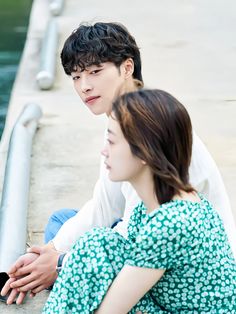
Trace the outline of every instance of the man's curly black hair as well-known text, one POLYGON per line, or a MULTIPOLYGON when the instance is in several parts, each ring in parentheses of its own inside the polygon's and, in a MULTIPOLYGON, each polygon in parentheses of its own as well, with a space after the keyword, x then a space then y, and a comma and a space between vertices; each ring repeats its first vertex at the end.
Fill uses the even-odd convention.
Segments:
POLYGON ((139 49, 134 38, 122 24, 116 23, 111 23, 99 22, 92 25, 82 24, 75 30, 72 33, 65 42, 64 46, 61 53, 61 59, 64 70, 66 74, 70 75, 79 68, 82 71, 92 65, 99 65, 104 62, 113 62, 118 68, 122 62, 129 58, 132 58, 134 62, 134 69, 133 78, 143 82, 141 70, 141 58, 139 49))

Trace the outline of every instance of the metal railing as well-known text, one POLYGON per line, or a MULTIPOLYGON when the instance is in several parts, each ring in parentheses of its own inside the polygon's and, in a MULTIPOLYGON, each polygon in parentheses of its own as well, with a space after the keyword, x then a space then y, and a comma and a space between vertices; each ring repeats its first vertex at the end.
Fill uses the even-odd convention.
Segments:
POLYGON ((58 40, 58 27, 54 17, 49 22, 42 42, 42 46, 40 60, 40 66, 39 71, 36 77, 36 80, 40 89, 44 90, 48 90, 49 89, 53 86, 55 78, 56 64, 56 59, 58 40))
MULTIPOLYGON (((58 26, 56 22, 55 17, 52 17, 48 23, 42 42, 39 71, 36 77, 36 80, 40 89, 43 90, 47 90, 52 88, 54 83, 55 78, 56 66, 56 58, 59 34, 58 30, 58 26)), ((51 0, 49 4, 49 8, 52 15, 56 16, 60 15, 63 9, 64 5, 64 0, 51 0)))
POLYGON ((50 5, 49 5, 51 13, 55 16, 56 16, 60 15, 64 6, 64 0, 51 0, 50 3, 50 5))
POLYGON ((4 178, 3 187, 0 210, 0 279, 2 281, 1 276, 6 277, 5 273, 16 260, 21 255, 25 252, 27 232, 27 215, 30 179, 30 163, 33 137, 37 127, 39 118, 42 116, 42 112, 39 106, 35 104, 28 104, 24 109, 20 115, 12 131, 10 139, 4 178))

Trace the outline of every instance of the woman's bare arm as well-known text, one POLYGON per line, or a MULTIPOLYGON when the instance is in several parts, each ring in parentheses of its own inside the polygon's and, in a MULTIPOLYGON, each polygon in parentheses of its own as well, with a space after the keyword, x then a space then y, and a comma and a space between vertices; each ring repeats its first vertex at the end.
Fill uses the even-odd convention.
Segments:
POLYGON ((166 270, 160 269, 144 268, 126 265, 125 265, 121 271, 117 276, 113 282, 101 304, 95 314, 124 314, 129 312, 133 307, 156 283, 161 278, 165 271, 166 270))

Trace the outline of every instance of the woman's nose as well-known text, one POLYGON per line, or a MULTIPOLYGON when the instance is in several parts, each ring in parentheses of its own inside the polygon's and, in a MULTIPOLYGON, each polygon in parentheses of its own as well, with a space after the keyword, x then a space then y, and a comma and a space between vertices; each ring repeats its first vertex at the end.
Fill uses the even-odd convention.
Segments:
POLYGON ((108 153, 107 146, 106 144, 101 151, 101 154, 105 157, 107 158, 108 157, 108 153))

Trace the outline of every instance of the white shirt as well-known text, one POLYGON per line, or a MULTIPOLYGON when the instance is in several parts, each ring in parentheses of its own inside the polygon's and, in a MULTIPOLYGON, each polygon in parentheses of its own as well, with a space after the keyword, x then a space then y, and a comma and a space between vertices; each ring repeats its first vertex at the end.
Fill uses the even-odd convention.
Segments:
MULTIPOLYGON (((140 201, 140 200, 132 186, 127 182, 119 183, 110 181, 108 177, 108 172, 104 164, 104 159, 102 156, 101 160, 99 181, 96 183, 92 199, 86 203, 76 215, 64 223, 53 241, 55 248, 60 251, 68 251, 78 238, 86 232, 90 230, 94 227, 111 226, 117 220, 122 217, 123 221, 119 223, 114 229, 125 237, 127 236, 127 225, 132 211, 140 201)), ((236 258, 236 229, 234 220, 226 190, 220 174, 214 161, 205 146, 195 133, 193 139, 192 158, 189 172, 190 178, 190 182, 196 190, 203 194, 213 205, 220 215, 223 221, 235 258, 236 258)))

